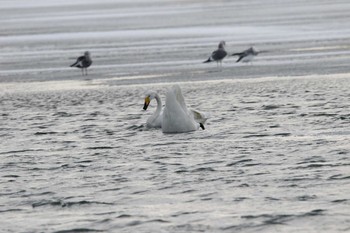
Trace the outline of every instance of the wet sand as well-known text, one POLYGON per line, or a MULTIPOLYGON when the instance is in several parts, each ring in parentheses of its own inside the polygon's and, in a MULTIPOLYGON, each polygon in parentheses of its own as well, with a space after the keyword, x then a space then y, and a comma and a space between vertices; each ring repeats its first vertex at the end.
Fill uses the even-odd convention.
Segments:
MULTIPOLYGON (((79 70, 70 68, 76 57, 82 55, 85 50, 90 50, 94 62, 89 71, 88 79, 113 78, 132 76, 156 75, 156 79, 152 78, 147 82, 223 79, 320 74, 345 73, 349 72, 349 42, 350 34, 348 13, 350 6, 346 1, 295 1, 291 4, 287 1, 253 1, 245 2, 233 1, 218 3, 210 1, 139 1, 131 3, 127 1, 105 1, 97 3, 90 1, 59 2, 31 1, 19 1, 15 3, 8 2, 0 6, 2 31, 0 37, 0 81, 32 81, 86 79, 79 70), (237 58, 229 57, 223 62, 223 69, 217 70, 215 64, 201 64, 216 47, 220 40, 225 40, 229 54, 242 51, 252 45, 259 50, 269 51, 259 55, 252 65, 234 63, 237 58)), ((131 84, 137 81, 133 79, 131 84)))

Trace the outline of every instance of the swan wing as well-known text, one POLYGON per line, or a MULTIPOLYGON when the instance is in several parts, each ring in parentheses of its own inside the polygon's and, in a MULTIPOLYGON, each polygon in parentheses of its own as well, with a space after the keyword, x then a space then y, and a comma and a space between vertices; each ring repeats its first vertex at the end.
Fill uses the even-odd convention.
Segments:
POLYGON ((205 123, 209 117, 209 114, 207 113, 205 113, 198 111, 194 109, 190 109, 190 115, 191 113, 193 117, 196 122, 199 123, 205 124, 205 123))
POLYGON ((168 91, 166 98, 166 102, 163 113, 162 120, 162 131, 165 133, 178 133, 194 131, 198 129, 198 123, 195 122, 193 116, 188 114, 187 108, 185 104, 184 99, 181 92, 181 90, 177 85, 168 91))
POLYGON ((194 109, 188 109, 186 105, 184 97, 183 97, 181 89, 179 85, 174 85, 173 88, 172 88, 176 96, 176 99, 184 111, 188 113, 189 117, 192 117, 197 123, 201 123, 204 124, 209 117, 210 116, 206 113, 204 113, 194 109))
POLYGON ((176 100, 184 111, 184 112, 188 112, 184 97, 183 97, 181 89, 179 85, 175 85, 172 87, 172 91, 175 93, 176 99, 176 100))

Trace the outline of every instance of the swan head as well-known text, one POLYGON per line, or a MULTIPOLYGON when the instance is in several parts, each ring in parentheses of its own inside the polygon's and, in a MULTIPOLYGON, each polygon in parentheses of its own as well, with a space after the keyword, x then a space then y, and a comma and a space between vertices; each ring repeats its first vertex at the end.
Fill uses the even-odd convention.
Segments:
POLYGON ((145 99, 144 105, 143 109, 146 110, 147 110, 148 106, 149 106, 150 102, 151 101, 150 96, 146 96, 145 99))
POLYGON ((152 99, 154 99, 156 97, 156 93, 154 92, 147 92, 144 100, 144 105, 143 109, 146 110, 147 110, 148 107, 152 99))

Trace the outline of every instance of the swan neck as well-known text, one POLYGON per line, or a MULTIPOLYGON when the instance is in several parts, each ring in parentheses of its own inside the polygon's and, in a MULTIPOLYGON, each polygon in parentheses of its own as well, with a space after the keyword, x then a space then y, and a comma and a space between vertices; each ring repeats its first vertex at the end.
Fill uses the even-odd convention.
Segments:
POLYGON ((157 107, 156 112, 158 113, 159 112, 160 114, 162 107, 162 102, 158 94, 157 95, 156 93, 155 98, 157 102, 157 107))

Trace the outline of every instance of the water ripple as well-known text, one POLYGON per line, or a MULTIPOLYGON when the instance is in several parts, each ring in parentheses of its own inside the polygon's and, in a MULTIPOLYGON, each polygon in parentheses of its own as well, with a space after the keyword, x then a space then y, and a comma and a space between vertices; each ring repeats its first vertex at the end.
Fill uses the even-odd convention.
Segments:
POLYGON ((281 78, 265 81, 261 79, 219 81, 181 84, 189 106, 211 113, 206 129, 185 134, 164 134, 158 129, 147 129, 144 124, 155 106, 150 106, 150 113, 141 111, 144 91, 157 89, 163 100, 168 83, 156 85, 127 85, 98 87, 94 89, 53 91, 38 90, 26 93, 20 92, 0 98, 3 112, 0 131, 2 135, 0 173, 0 210, 4 220, 2 224, 4 231, 15 232, 20 228, 25 231, 76 232, 83 231, 122 232, 270 232, 272 228, 282 232, 287 227, 297 232, 296 224, 304 226, 309 233, 326 226, 338 233, 337 227, 346 230, 345 221, 348 217, 349 151, 349 130, 347 130, 349 93, 346 95, 349 78, 281 78), (320 222, 319 227, 314 225, 315 221, 320 222))

